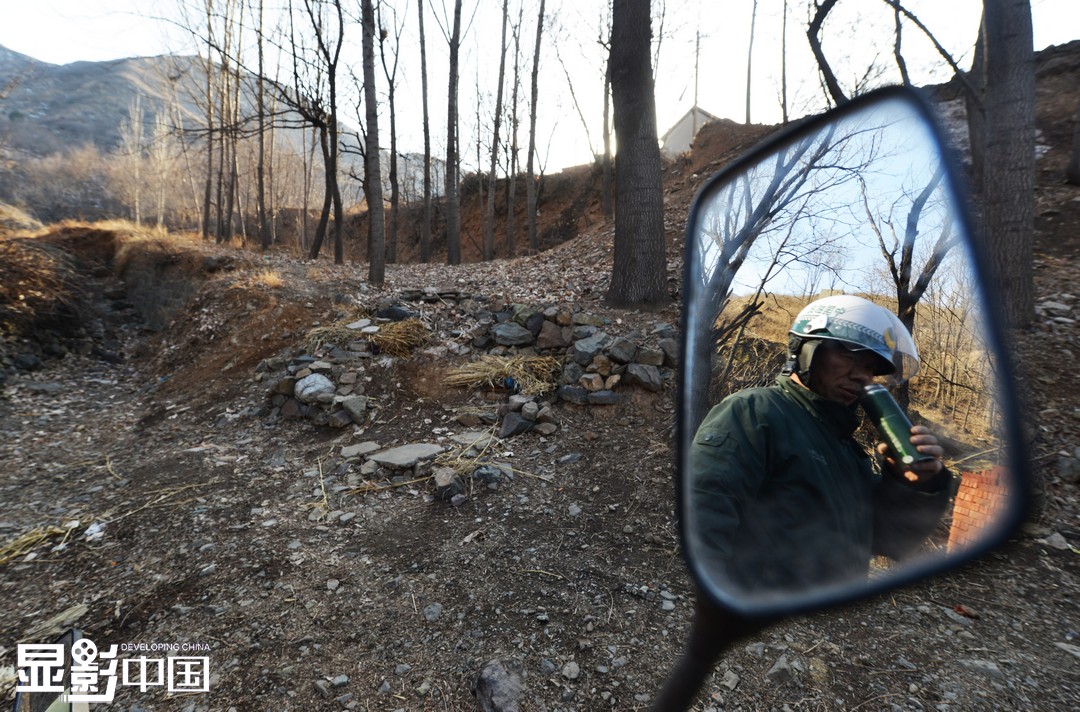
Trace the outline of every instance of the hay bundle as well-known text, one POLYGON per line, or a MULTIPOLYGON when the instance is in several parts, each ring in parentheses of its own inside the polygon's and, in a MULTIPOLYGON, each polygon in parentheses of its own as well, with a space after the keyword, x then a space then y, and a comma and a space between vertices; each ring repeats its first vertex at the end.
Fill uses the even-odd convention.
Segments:
POLYGON ((419 318, 411 318, 397 322, 391 322, 381 326, 378 332, 370 336, 371 342, 377 346, 381 352, 389 355, 403 358, 409 356, 411 351, 427 342, 430 332, 419 318))
POLYGON ((461 387, 487 386, 492 387, 504 385, 508 378, 517 383, 522 393, 529 395, 541 395, 553 389, 555 385, 560 363, 558 359, 551 357, 523 356, 506 357, 486 355, 475 361, 449 370, 445 380, 446 385, 461 387))

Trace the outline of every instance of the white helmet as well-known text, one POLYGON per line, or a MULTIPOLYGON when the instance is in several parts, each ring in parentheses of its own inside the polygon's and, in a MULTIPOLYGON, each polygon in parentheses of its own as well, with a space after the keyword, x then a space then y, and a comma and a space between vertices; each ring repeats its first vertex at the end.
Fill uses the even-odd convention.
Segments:
POLYGON ((803 349, 805 343, 820 340, 829 340, 842 343, 851 350, 869 350, 880 356, 883 361, 881 368, 875 371, 876 375, 888 375, 891 383, 904 383, 918 372, 920 361, 915 345, 910 333, 897 316, 888 310, 863 298, 851 295, 837 295, 816 300, 805 307, 797 316, 789 332, 789 361, 787 370, 797 370, 801 375, 808 371, 815 348, 803 349))

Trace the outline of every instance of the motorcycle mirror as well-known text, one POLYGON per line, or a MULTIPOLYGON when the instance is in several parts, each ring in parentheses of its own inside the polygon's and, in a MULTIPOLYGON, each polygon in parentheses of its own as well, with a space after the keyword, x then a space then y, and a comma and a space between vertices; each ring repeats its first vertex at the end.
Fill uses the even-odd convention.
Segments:
MULTIPOLYGON (((682 307, 682 366, 678 388, 678 516, 683 553, 698 590, 699 610, 687 655, 715 656, 724 641, 774 619, 866 597, 958 566, 998 546, 1021 521, 1027 504, 1026 465, 1001 319, 969 221, 953 158, 927 102, 914 89, 886 88, 805 121, 764 143, 707 181, 692 204, 687 224, 682 307), (786 365, 798 374, 816 362, 789 359, 789 331, 804 306, 829 295, 855 295, 884 307, 908 327, 918 352, 919 368, 915 377, 881 378, 915 423, 926 424, 942 444, 947 474, 934 479, 933 494, 903 481, 901 470, 875 464, 872 447, 883 437, 863 419, 854 436, 866 468, 840 466, 833 449, 852 447, 846 435, 815 415, 816 433, 762 411, 776 402, 765 396, 728 409, 726 417, 711 409, 747 388, 780 388, 774 381, 786 365), (897 496, 877 497, 886 486, 897 496)), ((843 302, 802 327, 803 334, 843 322, 843 302)), ((774 407, 816 407, 797 396, 796 402, 774 407)), ((899 336, 886 330, 884 340, 894 347, 899 336)), ((841 406, 855 420, 863 410, 841 406)))

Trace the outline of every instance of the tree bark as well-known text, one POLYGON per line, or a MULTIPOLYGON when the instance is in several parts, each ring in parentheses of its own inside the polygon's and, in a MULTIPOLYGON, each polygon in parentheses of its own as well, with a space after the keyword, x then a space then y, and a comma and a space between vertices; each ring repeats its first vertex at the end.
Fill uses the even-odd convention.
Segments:
POLYGON ((613 271, 607 301, 616 306, 643 304, 657 305, 667 301, 661 160, 657 136, 653 79, 650 61, 651 23, 649 4, 634 0, 614 0, 610 63, 616 140, 616 203, 613 271))
POLYGON ((484 237, 484 261, 492 261, 495 255, 494 244, 494 232, 496 173, 501 122, 506 52, 506 31, 508 19, 508 0, 503 0, 502 23, 500 47, 500 58, 491 150, 489 178, 489 190, 487 210, 487 221, 484 237))
POLYGON ((531 78, 530 133, 527 161, 526 191, 529 246, 534 253, 539 250, 539 245, 537 229, 537 186, 535 185, 534 158, 536 151, 536 124, 538 93, 538 73, 543 25, 545 10, 545 1, 541 0, 539 9, 535 40, 535 45, 531 78))
POLYGON ((379 140, 378 135, 378 112, 374 72, 374 17, 372 0, 362 0, 362 14, 363 36, 362 43, 364 87, 366 115, 365 150, 365 194, 368 210, 368 241, 369 281, 377 286, 383 284, 385 273, 384 215, 382 193, 379 140))
POLYGON ((1034 318, 1033 249, 1034 227, 1035 107, 1034 58, 1030 0, 987 0, 984 4, 985 59, 985 155, 994 159, 984 165, 983 198, 988 250, 996 281, 994 291, 1003 297, 1006 315, 1013 328, 1029 328, 1034 318))
POLYGON ((424 147, 423 208, 423 221, 421 226, 420 249, 420 261, 426 263, 430 261, 431 253, 431 222, 432 218, 431 173, 431 148, 428 100, 428 80, 426 54, 426 44, 423 21, 424 15, 424 0, 417 0, 418 12, 419 38, 421 64, 422 107, 423 121, 424 147))
POLYGON ((458 140, 457 133, 459 68, 458 64, 460 41, 461 11, 461 0, 455 0, 453 28, 449 43, 450 56, 449 65, 447 127, 447 157, 445 169, 446 199, 447 211, 446 222, 447 264, 456 265, 461 263, 460 224, 460 198, 458 188, 459 167, 458 140))
POLYGON ((1074 127, 1072 153, 1071 158, 1066 170, 1066 179, 1069 184, 1074 185, 1080 185, 1080 107, 1077 108, 1076 121, 1074 127))

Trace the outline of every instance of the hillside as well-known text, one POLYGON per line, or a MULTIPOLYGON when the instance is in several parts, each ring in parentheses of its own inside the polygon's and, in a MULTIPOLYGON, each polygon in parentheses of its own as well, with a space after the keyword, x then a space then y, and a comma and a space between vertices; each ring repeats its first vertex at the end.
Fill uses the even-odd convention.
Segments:
MULTIPOLYGON (((335 266, 157 236, 124 224, 4 225, 5 287, 25 278, 19 334, 9 328, 0 347, 6 382, 0 401, 0 552, 0 666, 14 665, 16 643, 77 625, 96 642, 205 645, 213 673, 209 693, 186 695, 122 686, 117 708, 136 710, 476 709, 471 686, 485 663, 496 658, 523 685, 522 710, 643 710, 679 654, 693 611, 693 591, 678 554, 672 497, 673 355, 665 348, 678 318, 675 305, 657 312, 609 309, 602 301, 611 267, 612 226, 596 212, 597 196, 578 182, 547 212, 590 216, 577 235, 535 256, 465 266, 390 264, 385 287, 366 285, 364 264, 335 266), (501 379, 485 386, 455 387, 449 376, 478 352, 511 355, 516 319, 547 333, 551 351, 564 353, 599 330, 637 346, 608 397, 514 399, 501 379), (308 373, 325 376, 350 403, 350 421, 335 421, 318 399, 293 405, 286 383, 308 373), (368 331, 380 315, 423 323, 428 340, 400 352, 368 331), (501 433, 512 403, 535 410, 532 432, 501 433), (653 366, 659 381, 629 376, 630 365, 653 366), (441 447, 429 466, 416 446, 441 447), (565 327, 575 334, 573 347, 559 341, 565 327)), ((843 609, 783 622, 740 644, 720 662, 696 709, 893 710, 1072 710, 1080 706, 1080 519, 1080 390, 1065 367, 1077 352, 1080 192, 1060 180, 1077 104, 1080 72, 1040 72, 1037 252, 1038 326, 1016 336, 1039 411, 1033 455, 1050 488, 1045 515, 1010 547, 962 571, 843 609)), ((703 129, 692 153, 665 167, 664 183, 670 293, 679 295, 683 224, 692 197, 705 178, 774 128, 720 123, 703 129)))

